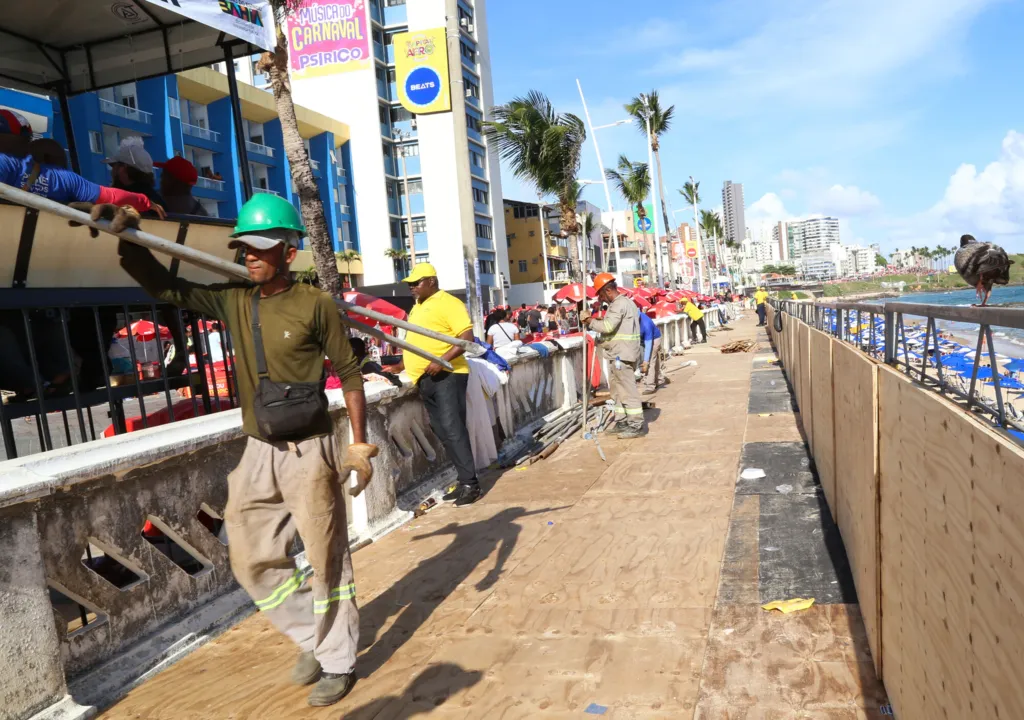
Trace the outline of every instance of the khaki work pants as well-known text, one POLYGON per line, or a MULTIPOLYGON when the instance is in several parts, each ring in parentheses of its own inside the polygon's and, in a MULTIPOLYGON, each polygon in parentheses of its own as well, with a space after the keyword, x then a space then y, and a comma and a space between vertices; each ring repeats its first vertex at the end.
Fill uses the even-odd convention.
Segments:
POLYGON ((348 544, 345 502, 335 463, 334 441, 330 435, 294 443, 270 443, 250 437, 238 467, 228 475, 229 496, 225 515, 230 561, 235 577, 273 624, 305 651, 313 651, 325 673, 351 673, 355 666, 359 628, 352 563, 348 544), (301 536, 312 571, 312 578, 298 569, 288 553, 297 535, 301 536))
POLYGON ((609 362, 609 389, 616 408, 616 415, 619 420, 624 420, 630 426, 641 430, 643 426, 643 414, 642 403, 635 377, 636 363, 629 363, 622 360, 620 369, 616 369, 616 361, 612 358, 609 362))
POLYGON ((644 377, 644 390, 654 391, 657 389, 661 369, 660 360, 660 352, 662 344, 662 338, 654 338, 653 341, 651 358, 649 362, 648 370, 644 377))

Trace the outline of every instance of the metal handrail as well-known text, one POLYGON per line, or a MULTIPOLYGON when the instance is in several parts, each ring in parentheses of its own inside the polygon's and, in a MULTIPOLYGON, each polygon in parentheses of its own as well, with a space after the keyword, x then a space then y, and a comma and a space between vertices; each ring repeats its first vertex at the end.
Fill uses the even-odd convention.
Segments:
POLYGON ((214 142, 220 142, 220 133, 200 126, 182 122, 182 129, 184 134, 214 142))
POLYGON ((1024 431, 1024 420, 1018 420, 1012 404, 1006 399, 999 369, 999 355, 994 346, 992 327, 1024 329, 1024 308, 946 306, 897 301, 878 303, 831 301, 804 302, 775 300, 770 303, 779 311, 786 312, 821 331, 854 346, 942 395, 949 395, 964 401, 968 411, 974 410, 990 416, 1001 427, 1024 431), (950 373, 940 351, 938 320, 978 325, 978 336, 971 353, 963 353, 973 355, 969 384, 966 391, 958 384, 967 377, 953 381, 951 375, 961 376, 959 372, 950 373), (926 319, 919 363, 912 358, 906 322, 906 316, 926 319), (988 401, 976 392, 982 358, 986 351, 989 358, 995 402, 988 401), (885 318, 880 348, 876 340, 876 319, 879 315, 885 318), (869 336, 865 344, 862 328, 865 313, 869 324, 869 336))
POLYGON ((147 112, 110 100, 103 98, 99 98, 100 109, 104 112, 110 114, 130 120, 147 124, 152 124, 152 113, 147 112))

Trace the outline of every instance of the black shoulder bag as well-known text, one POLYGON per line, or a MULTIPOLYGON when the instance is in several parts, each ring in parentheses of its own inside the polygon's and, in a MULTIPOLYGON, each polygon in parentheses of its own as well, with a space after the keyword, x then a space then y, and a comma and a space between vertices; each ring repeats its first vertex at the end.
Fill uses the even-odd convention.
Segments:
POLYGON ((259 431, 268 441, 290 441, 306 439, 312 432, 330 425, 324 378, 317 382, 302 382, 282 383, 274 382, 269 378, 264 349, 258 310, 260 295, 258 290, 252 297, 252 331, 257 362, 258 382, 254 398, 253 409, 259 431))

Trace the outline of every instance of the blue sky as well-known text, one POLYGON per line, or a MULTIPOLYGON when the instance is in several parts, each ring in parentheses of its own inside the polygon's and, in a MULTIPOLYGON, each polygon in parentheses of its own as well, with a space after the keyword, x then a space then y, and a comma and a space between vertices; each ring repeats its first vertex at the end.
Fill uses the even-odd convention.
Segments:
MULTIPOLYGON (((1024 42, 1024 3, 1014 0, 731 0, 629 4, 607 0, 490 0, 487 8, 496 104, 535 88, 547 94, 559 109, 583 115, 575 79, 581 79, 595 125, 625 118, 621 105, 636 93, 658 89, 663 102, 676 105, 676 124, 661 142, 665 181, 672 210, 684 207, 677 190, 691 174, 700 182, 704 206, 719 208, 723 180, 744 183, 748 225, 755 234, 769 221, 822 213, 840 217, 844 243, 880 243, 886 252, 911 245, 954 245, 965 231, 1024 253, 1024 42)), ((610 167, 620 152, 646 162, 646 143, 633 125, 598 130, 604 164, 610 167)), ((502 170, 505 198, 532 199, 535 191, 502 170)), ((580 176, 596 180, 601 176, 589 138, 580 176)), ((603 189, 588 187, 585 198, 604 208, 603 189)))

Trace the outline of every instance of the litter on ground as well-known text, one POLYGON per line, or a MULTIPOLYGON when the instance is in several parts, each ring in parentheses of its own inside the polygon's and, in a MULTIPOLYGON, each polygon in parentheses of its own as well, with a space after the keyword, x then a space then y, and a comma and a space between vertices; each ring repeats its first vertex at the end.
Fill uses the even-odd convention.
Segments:
POLYGON ((766 611, 778 610, 785 614, 803 610, 810 608, 815 602, 815 598, 794 598, 794 599, 774 601, 761 606, 766 611))

